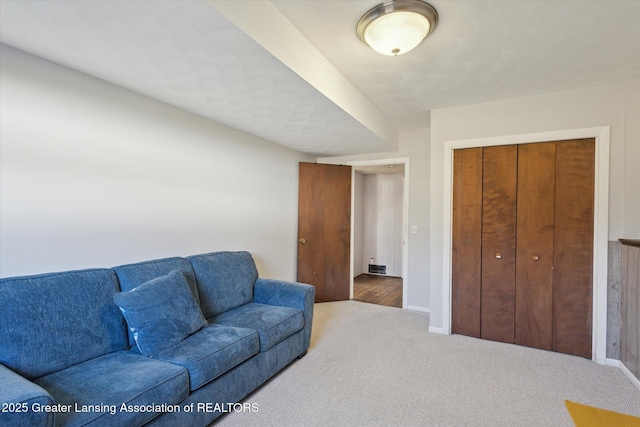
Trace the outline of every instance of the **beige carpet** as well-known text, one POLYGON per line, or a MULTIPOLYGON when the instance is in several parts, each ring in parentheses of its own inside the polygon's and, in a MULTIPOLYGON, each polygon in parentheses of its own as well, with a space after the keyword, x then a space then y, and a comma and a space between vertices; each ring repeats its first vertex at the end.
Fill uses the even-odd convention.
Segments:
POLYGON ((640 417, 640 393, 617 368, 599 365, 586 359, 512 345, 480 340, 457 335, 445 336, 428 333, 428 314, 352 301, 316 304, 311 348, 306 356, 292 364, 244 401, 257 405, 257 411, 230 413, 220 418, 216 426, 531 426, 574 426, 565 405, 567 400, 640 417))

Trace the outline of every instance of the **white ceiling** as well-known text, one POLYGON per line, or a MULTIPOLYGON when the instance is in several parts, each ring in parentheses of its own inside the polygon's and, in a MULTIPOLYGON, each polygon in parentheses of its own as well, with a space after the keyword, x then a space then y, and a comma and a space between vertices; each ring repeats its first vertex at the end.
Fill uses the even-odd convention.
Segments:
POLYGON ((433 109, 473 104, 496 100, 599 85, 640 76, 640 1, 622 1, 456 0, 429 0, 439 13, 439 21, 434 32, 412 52, 396 57, 387 57, 373 53, 355 36, 355 25, 362 14, 379 1, 324 1, 276 0, 275 4, 330 61, 389 118, 402 130, 429 126, 429 112, 433 109))
POLYGON ((640 76, 640 1, 511 1, 454 1, 434 0, 430 2, 439 12, 438 28, 416 49, 397 58, 379 55, 360 42, 354 30, 359 17, 380 0, 177 1, 0 1, 0 42, 255 135, 312 155, 327 156, 392 151, 396 148, 398 131, 430 126, 430 110, 611 83, 640 76), (241 22, 240 15, 255 19, 241 22), (300 46, 308 46, 301 55, 300 46))

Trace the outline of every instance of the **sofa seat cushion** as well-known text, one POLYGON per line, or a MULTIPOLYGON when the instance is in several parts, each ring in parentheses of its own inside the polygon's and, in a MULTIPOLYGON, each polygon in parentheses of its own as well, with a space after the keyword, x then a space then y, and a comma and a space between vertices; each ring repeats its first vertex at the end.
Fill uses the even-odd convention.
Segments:
POLYGON ((304 327, 304 321, 302 312, 294 308, 254 303, 249 303, 233 309, 207 320, 211 323, 255 329, 258 333, 260 341, 260 352, 265 352, 277 344, 304 327))
POLYGON ((155 358, 182 366, 188 370, 190 379, 190 390, 196 390, 259 352, 259 339, 256 330, 217 324, 211 324, 183 341, 178 345, 155 356, 155 358))
POLYGON ((48 391, 58 405, 69 407, 71 411, 55 413, 55 424, 81 426, 90 424, 94 426, 141 425, 155 417, 158 413, 150 409, 147 405, 176 405, 188 396, 188 373, 183 367, 150 358, 128 351, 118 351, 73 366, 61 371, 39 378, 33 381, 48 391), (138 405, 138 410, 130 407, 138 405))

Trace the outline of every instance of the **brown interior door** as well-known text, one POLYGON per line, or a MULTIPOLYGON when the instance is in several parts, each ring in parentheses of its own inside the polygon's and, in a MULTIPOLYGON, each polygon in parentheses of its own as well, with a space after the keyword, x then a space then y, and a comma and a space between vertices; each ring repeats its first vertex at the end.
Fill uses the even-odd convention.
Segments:
POLYGON ((480 337, 481 270, 482 232, 482 168, 483 148, 471 148, 467 149, 454 150, 453 202, 452 223, 452 332, 473 337, 480 337))
POLYGON ((518 196, 517 219, 516 280, 516 331, 515 342, 520 345, 552 350, 553 293, 554 204, 555 200, 555 142, 548 143, 523 144, 518 147, 518 196))
POLYGON ((554 259, 554 280, 553 313, 554 320, 553 349, 559 352, 591 358, 592 350, 592 329, 593 237, 595 166, 595 139, 558 142, 556 146, 556 173, 554 259))
POLYGON ((484 147, 483 164, 482 251, 481 323, 481 338, 510 343, 514 343, 515 300, 516 218, 517 155, 517 145, 484 147))
POLYGON ((316 302, 348 300, 350 296, 350 234, 351 212, 351 166, 308 163, 300 163, 299 170, 297 281, 316 286, 316 302))

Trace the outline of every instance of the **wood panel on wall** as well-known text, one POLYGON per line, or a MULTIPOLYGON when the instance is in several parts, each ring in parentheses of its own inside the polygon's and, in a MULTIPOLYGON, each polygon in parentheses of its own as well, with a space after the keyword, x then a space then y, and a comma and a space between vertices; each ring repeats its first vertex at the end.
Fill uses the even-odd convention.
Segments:
POLYGON ((640 264, 640 240, 631 240, 621 239, 622 249, 622 320, 620 359, 629 370, 634 374, 636 378, 640 379, 640 264))
POLYGON ((606 357, 612 359, 621 360, 620 351, 622 322, 621 319, 621 298, 622 292, 621 288, 622 276, 622 243, 618 241, 608 241, 608 247, 607 286, 607 332, 606 330, 607 344, 606 357))

